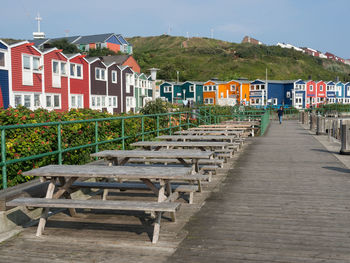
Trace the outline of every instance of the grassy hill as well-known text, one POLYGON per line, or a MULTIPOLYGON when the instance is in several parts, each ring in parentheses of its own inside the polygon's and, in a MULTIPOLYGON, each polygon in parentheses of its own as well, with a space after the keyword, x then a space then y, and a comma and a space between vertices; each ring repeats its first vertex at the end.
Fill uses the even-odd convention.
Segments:
POLYGON ((144 37, 137 37, 129 38, 128 41, 133 44, 134 52, 135 57, 144 71, 151 67, 156 67, 161 69, 158 74, 158 78, 169 80, 176 80, 176 71, 180 71, 180 81, 191 80, 205 81, 214 77, 224 80, 240 78, 256 79, 257 78, 265 79, 266 67, 268 70, 268 79, 284 80, 289 79, 307 79, 310 77, 316 80, 335 80, 338 75, 341 81, 350 81, 350 66, 341 63, 313 57, 294 50, 285 49, 275 46, 260 46, 249 44, 241 44, 233 43, 207 38, 191 38, 188 40, 183 37, 164 36, 144 37))

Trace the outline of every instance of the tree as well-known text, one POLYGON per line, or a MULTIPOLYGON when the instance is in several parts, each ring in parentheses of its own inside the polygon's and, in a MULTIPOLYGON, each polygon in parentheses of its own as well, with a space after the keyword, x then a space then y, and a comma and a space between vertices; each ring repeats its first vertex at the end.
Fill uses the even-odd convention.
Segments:
POLYGON ((88 54, 89 57, 96 57, 112 55, 117 55, 122 53, 120 52, 117 53, 107 48, 97 48, 95 49, 89 49, 88 54))
POLYGON ((64 38, 64 39, 57 40, 52 42, 48 44, 50 48, 51 47, 55 47, 59 49, 62 49, 64 53, 71 53, 69 54, 79 53, 80 51, 76 46, 76 45, 69 43, 67 39, 64 38))
POLYGON ((170 103, 168 102, 166 102, 159 98, 157 98, 157 99, 153 101, 149 101, 140 111, 141 113, 146 115, 148 114, 152 114, 167 113, 169 108, 171 107, 170 103))

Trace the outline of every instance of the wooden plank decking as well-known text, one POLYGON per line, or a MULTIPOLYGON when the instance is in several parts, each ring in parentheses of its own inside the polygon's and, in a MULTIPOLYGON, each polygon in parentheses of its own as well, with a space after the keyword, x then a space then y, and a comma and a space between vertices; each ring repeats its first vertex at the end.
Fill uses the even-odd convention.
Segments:
MULTIPOLYGON (((306 131, 295 122, 285 122, 281 125, 272 124, 265 137, 256 137, 231 163, 235 168, 219 171, 211 183, 205 184, 203 193, 197 193, 194 204, 190 205, 184 202, 178 214, 176 223, 172 223, 166 213, 163 219, 161 240, 154 246, 148 241, 152 231, 151 217, 144 220, 140 213, 134 212, 132 217, 129 212, 108 211, 92 212, 86 211, 79 213, 77 218, 73 218, 64 213, 53 215, 47 223, 45 233, 41 238, 35 237, 36 226, 30 226, 17 236, 0 244, 0 262, 136 262, 259 262, 346 263, 350 261, 350 171, 306 131), (226 174, 226 179, 221 183, 226 174)), ((153 195, 143 190, 133 192, 115 192, 109 196, 114 200, 122 200, 128 195, 134 194, 132 201, 137 199, 145 201, 154 199, 153 195)))

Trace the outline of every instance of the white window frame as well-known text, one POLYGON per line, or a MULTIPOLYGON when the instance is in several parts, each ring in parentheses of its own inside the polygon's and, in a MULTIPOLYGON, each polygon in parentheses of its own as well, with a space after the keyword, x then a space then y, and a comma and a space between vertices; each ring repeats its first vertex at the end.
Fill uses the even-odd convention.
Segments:
POLYGON ((236 90, 236 85, 234 84, 233 83, 230 87, 230 91, 233 92, 237 91, 236 90))
POLYGON ((57 109, 61 109, 62 107, 62 101, 61 94, 51 93, 46 93, 45 96, 45 108, 51 110, 57 109), (56 97, 54 96, 58 96, 59 98, 59 106, 54 106, 55 102, 54 98, 56 97), (47 97, 50 97, 51 102, 51 106, 47 106, 47 97))
POLYGON ((4 64, 2 67, 0 64, 0 69, 7 69, 7 61, 8 51, 6 50, 0 49, 0 54, 1 52, 4 56, 4 64))
POLYGON ((171 93, 172 91, 172 86, 164 86, 164 93, 171 93))
POLYGON ((313 90, 313 85, 309 85, 310 92, 314 91, 313 90))
POLYGON ((214 99, 212 98, 205 98, 204 100, 204 104, 206 104, 210 105, 214 104, 214 99))
POLYGON ((291 93, 292 92, 288 91, 286 93, 286 98, 289 98, 287 99, 291 98, 291 93))
POLYGON ((108 97, 104 95, 91 95, 91 108, 96 109, 100 109, 109 107, 108 106, 108 97), (104 105, 103 103, 104 100, 104 105))
POLYGON ((34 110, 42 107, 42 98, 41 93, 33 92, 14 92, 12 96, 13 100, 13 107, 16 107, 20 105, 25 106, 25 97, 29 96, 30 98, 30 106, 26 108, 34 110), (38 95, 39 97, 39 104, 37 107, 35 104, 35 95, 38 95), (15 104, 16 100, 16 97, 20 97, 20 104, 18 105, 15 104))
POLYGON ((194 90, 194 85, 190 85, 189 88, 189 92, 192 92, 193 94, 194 90))
POLYGON ((72 78, 79 79, 83 79, 83 66, 82 64, 74 63, 69 63, 69 76, 72 78), (81 76, 78 76, 78 66, 80 69, 81 76), (71 66, 73 66, 73 73, 72 75, 71 66))
POLYGON ((117 71, 116 70, 112 70, 111 73, 111 82, 113 83, 117 83, 117 71))
POLYGON ((323 91, 323 86, 324 85, 320 84, 320 91, 324 92, 323 91))
POLYGON ((106 81, 106 69, 102 68, 100 68, 96 67, 95 70, 95 79, 101 81, 106 81), (102 78, 102 71, 104 74, 104 78, 102 78), (97 72, 99 72, 99 77, 97 77, 97 72))
POLYGON ((77 109, 84 108, 84 95, 82 94, 70 94, 70 107, 73 108, 77 109), (75 100, 75 105, 73 105, 72 100, 73 96, 75 100), (81 105, 79 105, 79 97, 81 101, 81 105))

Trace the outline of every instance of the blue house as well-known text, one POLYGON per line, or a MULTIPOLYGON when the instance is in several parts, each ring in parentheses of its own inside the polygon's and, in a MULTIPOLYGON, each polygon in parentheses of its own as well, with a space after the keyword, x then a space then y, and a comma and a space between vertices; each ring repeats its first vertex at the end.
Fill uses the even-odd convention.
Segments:
POLYGON ((299 79, 299 80, 294 81, 294 85, 292 93, 292 106, 299 109, 306 108, 306 82, 302 80, 299 79))
POLYGON ((349 104, 350 102, 350 82, 348 82, 344 84, 345 98, 344 104, 345 102, 345 104, 349 104))
POLYGON ((335 83, 332 81, 330 81, 326 83, 327 87, 326 86, 326 91, 327 103, 330 104, 336 103, 336 98, 335 83))
POLYGON ((7 108, 9 107, 9 72, 10 66, 9 51, 9 47, 5 42, 0 40, 0 107, 7 108))
POLYGON ((293 104, 293 98, 292 94, 293 94, 294 85, 295 81, 285 81, 273 80, 269 80, 268 83, 267 94, 267 98, 268 104, 273 105, 276 107, 284 106, 285 107, 291 107, 293 104))
POLYGON ((345 86, 342 82, 338 81, 340 82, 335 83, 335 88, 336 102, 339 103, 343 103, 345 96, 344 98, 345 90, 345 86))
POLYGON ((267 95, 266 82, 259 79, 256 80, 250 83, 250 87, 249 92, 250 103, 248 103, 252 106, 259 107, 265 106, 267 101, 267 95))

